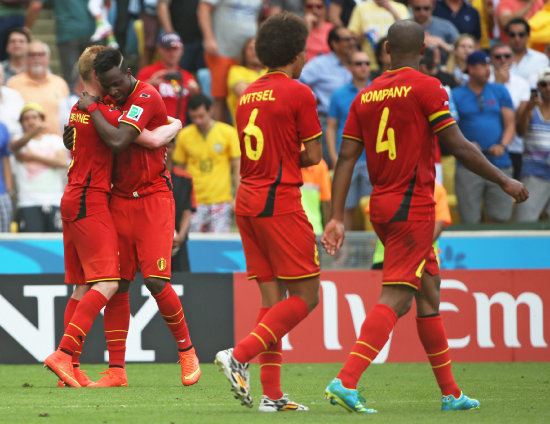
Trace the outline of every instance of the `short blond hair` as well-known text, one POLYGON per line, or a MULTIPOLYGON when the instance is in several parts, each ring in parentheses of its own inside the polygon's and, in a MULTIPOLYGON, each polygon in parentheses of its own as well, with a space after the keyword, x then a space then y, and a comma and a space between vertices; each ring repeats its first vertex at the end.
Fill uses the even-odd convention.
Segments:
POLYGON ((96 57, 99 53, 107 49, 107 47, 100 45, 92 45, 94 46, 87 47, 81 55, 78 61, 78 70, 80 75, 85 82, 91 82, 94 68, 93 69, 93 64, 96 57))

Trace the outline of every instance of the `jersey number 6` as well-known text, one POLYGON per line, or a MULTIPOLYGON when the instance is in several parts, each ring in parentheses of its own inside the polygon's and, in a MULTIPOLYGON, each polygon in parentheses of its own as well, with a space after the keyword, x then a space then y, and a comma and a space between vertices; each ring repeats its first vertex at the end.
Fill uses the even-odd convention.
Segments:
POLYGON ((396 156, 396 151, 394 129, 392 128, 387 128, 387 140, 382 140, 386 131, 387 124, 389 115, 389 108, 385 107, 382 114, 379 125, 376 144, 376 153, 380 153, 388 150, 388 156, 390 160, 395 160, 396 156))
POLYGON ((244 140, 246 156, 252 160, 256 161, 259 160, 262 154, 264 145, 264 138, 262 130, 258 127, 255 123, 258 113, 258 109, 254 108, 250 116, 249 121, 247 125, 244 129, 244 140), (256 139, 256 147, 255 150, 252 146, 251 136, 256 139))

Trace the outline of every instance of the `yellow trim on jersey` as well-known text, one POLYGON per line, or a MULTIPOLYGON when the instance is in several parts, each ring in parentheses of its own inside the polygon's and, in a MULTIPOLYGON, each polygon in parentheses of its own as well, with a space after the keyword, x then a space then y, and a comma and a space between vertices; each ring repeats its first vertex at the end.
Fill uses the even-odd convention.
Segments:
POLYGON ((124 332, 128 333, 128 331, 126 330, 104 330, 105 333, 116 332, 124 332))
POLYGON ((136 80, 136 84, 135 84, 133 89, 129 95, 127 96, 130 97, 137 89, 137 88, 141 81, 140 80, 136 80))
POLYGON ((321 136, 322 135, 322 131, 321 131, 315 135, 302 140, 300 141, 303 143, 307 142, 321 136))
POLYGON ((162 315, 164 318, 169 318, 173 317, 177 315, 181 312, 182 312, 182 308, 181 306, 180 310, 178 310, 175 314, 171 315, 166 315, 168 316, 162 315))
POLYGON ((428 116, 429 121, 431 121, 435 119, 440 116, 447 114, 450 114, 450 112, 446 110, 442 111, 439 111, 432 114, 428 116))
POLYGON ((74 324, 75 323, 70 322, 69 325, 71 325, 78 329, 85 337, 86 335, 86 334, 81 328, 74 324))
POLYGON ((170 277, 161 276, 153 275, 149 275, 146 277, 143 278, 155 277, 153 278, 158 278, 170 281, 170 277))
POLYGON ((250 333, 250 334, 258 338, 258 340, 260 340, 264 347, 264 349, 267 349, 267 345, 263 339, 257 334, 253 332, 250 333))
POLYGON ((114 278, 108 277, 110 278, 104 278, 93 280, 86 280, 86 284, 99 282, 102 281, 118 281, 122 278, 118 277, 112 277, 114 278))
POLYGON ((320 271, 316 273, 302 276, 294 277, 288 277, 282 276, 278 276, 276 277, 280 279, 291 280, 305 279, 307 278, 320 275, 320 271))
POLYGON ((354 137, 346 135, 343 135, 342 138, 344 138, 357 142, 363 143, 363 140, 359 138, 354 137))
POLYGON ((258 325, 259 325, 266 329, 271 335, 274 340, 275 344, 276 343, 279 341, 273 332, 269 327, 264 324, 260 322, 258 325))
POLYGON ((447 348, 440 352, 435 353, 431 354, 427 354, 427 356, 437 356, 442 354, 448 351, 449 349, 449 347, 447 347, 447 348))
POLYGON ((424 258, 418 267, 415 273, 415 275, 419 278, 421 278, 423 273, 423 269, 426 262, 426 258, 425 260, 424 258))
POLYGON ((455 121, 451 122, 450 122, 446 124, 434 131, 435 134, 436 132, 436 134, 445 128, 446 128, 451 125, 456 124, 458 123, 455 121))
POLYGON ((276 366, 281 367, 281 364, 273 363, 265 363, 260 365, 260 368, 263 368, 265 366, 276 366))
POLYGON ((371 359, 364 355, 360 354, 356 352, 351 352, 350 355, 355 355, 360 357, 370 362, 372 362, 372 359, 371 359))
POLYGON ((358 340, 355 342, 366 346, 371 349, 377 353, 379 353, 379 350, 376 349, 367 343, 359 340, 358 340))
POLYGON ((418 288, 414 285, 408 282, 382 282, 382 285, 406 285, 411 287, 415 289, 416 290, 418 290, 418 288))
POLYGON ((141 135, 142 130, 136 125, 130 122, 126 121, 122 119, 118 122, 123 122, 136 128, 141 135))
POLYGON ((438 368, 443 367, 450 364, 451 362, 451 360, 450 360, 445 363, 440 365, 432 366, 433 370, 434 369, 438 368))
POLYGON ((256 275, 252 276, 247 277, 248 280, 250 280, 258 278, 258 276, 256 275))
POLYGON ((395 69, 389 69, 385 71, 387 72, 395 72, 405 69, 411 69, 415 70, 411 67, 407 66, 405 66, 395 69))

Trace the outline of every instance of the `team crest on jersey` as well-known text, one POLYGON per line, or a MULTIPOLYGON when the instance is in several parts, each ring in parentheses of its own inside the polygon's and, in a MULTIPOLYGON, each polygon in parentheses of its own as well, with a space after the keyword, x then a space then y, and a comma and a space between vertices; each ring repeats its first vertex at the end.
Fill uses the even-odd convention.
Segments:
POLYGON ((143 108, 140 107, 135 105, 132 105, 126 115, 126 118, 131 120, 138 121, 141 116, 143 112, 143 108))
POLYGON ((165 271, 167 266, 167 262, 165 258, 162 257, 157 260, 157 266, 160 271, 165 271))
POLYGON ((222 150, 222 145, 220 143, 216 143, 214 146, 215 151, 218 153, 220 153, 222 150))
POLYGON ((150 98, 151 96, 152 95, 145 93, 141 93, 139 97, 146 98, 150 98))

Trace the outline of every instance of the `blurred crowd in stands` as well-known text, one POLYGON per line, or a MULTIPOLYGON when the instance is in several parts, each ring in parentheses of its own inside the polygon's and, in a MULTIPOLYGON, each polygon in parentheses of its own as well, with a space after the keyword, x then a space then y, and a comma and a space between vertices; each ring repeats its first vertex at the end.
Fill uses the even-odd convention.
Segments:
MULTIPOLYGON (((323 133, 324 160, 315 167, 304 169, 303 203, 316 232, 321 232, 330 202, 330 174, 336 163, 343 128, 352 99, 375 78, 391 67, 384 46, 386 31, 395 20, 412 19, 425 28, 425 51, 420 70, 437 78, 449 93, 451 110, 463 133, 499 168, 524 182, 531 194, 529 201, 517 206, 494 185, 470 173, 437 145, 436 180, 445 187, 455 223, 496 222, 534 222, 550 218, 550 0, 539 0, 245 0, 0 0, 0 232, 48 232, 61 230, 60 204, 71 156, 62 143, 63 127, 83 88, 76 66, 79 55, 88 45, 101 44, 123 51, 137 78, 156 87, 165 102, 169 115, 179 118, 185 126, 176 139, 170 163, 174 178, 184 177, 192 181, 194 201, 189 203, 185 231, 227 232, 235 228, 232 222, 233 198, 239 182, 239 144, 234 122, 238 98, 250 83, 267 71, 256 57, 254 39, 258 26, 267 16, 286 10, 303 16, 310 30, 306 52, 307 62, 300 78, 315 94, 323 133), (42 24, 43 16, 53 16, 55 26, 42 24)), ((365 229, 360 219, 371 189, 364 159, 358 162, 346 204, 346 230, 365 229)))

